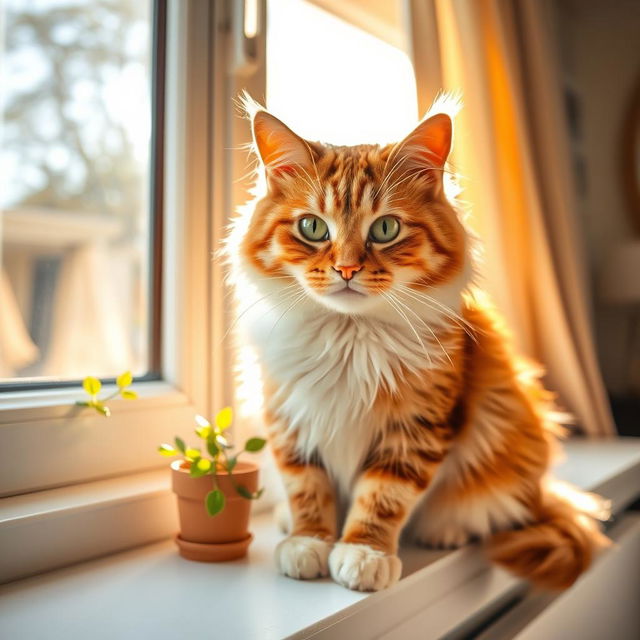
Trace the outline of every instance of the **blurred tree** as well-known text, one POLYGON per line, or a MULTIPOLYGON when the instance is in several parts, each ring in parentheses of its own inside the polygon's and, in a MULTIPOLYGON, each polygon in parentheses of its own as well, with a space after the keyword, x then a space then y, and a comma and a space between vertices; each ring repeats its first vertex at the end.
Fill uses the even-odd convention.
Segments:
POLYGON ((147 184, 146 167, 150 120, 148 99, 150 11, 149 2, 138 0, 10 0, 4 3, 5 18, 3 119, 4 123, 2 153, 13 170, 11 184, 4 186, 4 206, 32 206, 111 215, 121 218, 124 232, 132 230, 145 206, 147 184))

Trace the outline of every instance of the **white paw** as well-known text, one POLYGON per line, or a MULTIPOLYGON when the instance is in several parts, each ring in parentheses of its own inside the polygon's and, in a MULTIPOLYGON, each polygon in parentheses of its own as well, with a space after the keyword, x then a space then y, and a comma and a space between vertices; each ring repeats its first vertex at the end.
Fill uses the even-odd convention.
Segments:
POLYGON ((278 544, 275 551, 276 564, 280 573, 298 579, 311 579, 328 575, 328 559, 331 549, 331 545, 323 540, 307 536, 290 536, 278 544))
POLYGON ((336 543, 329 557, 329 566, 331 575, 336 582, 353 590, 366 591, 376 591, 384 589, 396 583, 400 578, 402 566, 401 560, 396 555, 389 555, 362 544, 336 543))

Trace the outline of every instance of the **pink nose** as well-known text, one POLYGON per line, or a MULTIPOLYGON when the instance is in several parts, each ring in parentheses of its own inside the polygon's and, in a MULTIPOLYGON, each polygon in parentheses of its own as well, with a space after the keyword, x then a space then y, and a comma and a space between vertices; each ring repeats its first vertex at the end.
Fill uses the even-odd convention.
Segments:
POLYGON ((354 274, 359 271, 362 267, 359 265, 352 265, 346 266, 342 265, 338 265, 334 267, 335 270, 340 272, 343 279, 347 281, 351 280, 354 274))

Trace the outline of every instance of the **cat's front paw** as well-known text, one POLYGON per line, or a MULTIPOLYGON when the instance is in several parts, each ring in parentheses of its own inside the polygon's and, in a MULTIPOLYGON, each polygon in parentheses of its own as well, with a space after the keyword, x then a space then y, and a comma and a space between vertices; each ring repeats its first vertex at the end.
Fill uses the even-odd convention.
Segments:
POLYGON ((298 579, 310 579, 327 576, 329 572, 328 567, 328 559, 331 549, 331 545, 323 540, 308 536, 290 536, 278 544, 275 553, 276 564, 280 573, 287 576, 298 579))
POLYGON ((363 544, 336 543, 329 557, 329 566, 331 575, 336 582, 350 589, 361 591, 376 591, 384 589, 396 583, 400 578, 402 567, 401 559, 394 555, 389 555, 363 544))

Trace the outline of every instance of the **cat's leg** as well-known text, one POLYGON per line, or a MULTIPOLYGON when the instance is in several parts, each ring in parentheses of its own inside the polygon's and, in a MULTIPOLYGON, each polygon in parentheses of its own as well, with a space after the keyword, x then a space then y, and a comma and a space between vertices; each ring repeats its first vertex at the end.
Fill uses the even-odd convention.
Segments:
POLYGON ((291 514, 291 523, 290 534, 276 548, 275 556, 278 569, 282 574, 299 579, 310 579, 328 575, 328 557, 337 535, 337 521, 334 489, 324 468, 318 463, 307 462, 300 459, 291 446, 273 446, 274 452, 287 493, 291 514))
POLYGON ((445 426, 432 427, 423 423, 409 425, 397 433, 388 434, 384 441, 367 459, 364 469, 355 486, 351 505, 340 541, 336 543, 329 558, 330 572, 335 581, 349 588, 364 591, 376 591, 392 585, 400 578, 402 564, 396 554, 401 530, 416 505, 424 493, 446 453, 450 432, 445 426), (409 437, 415 445, 409 449, 406 445, 409 437))

